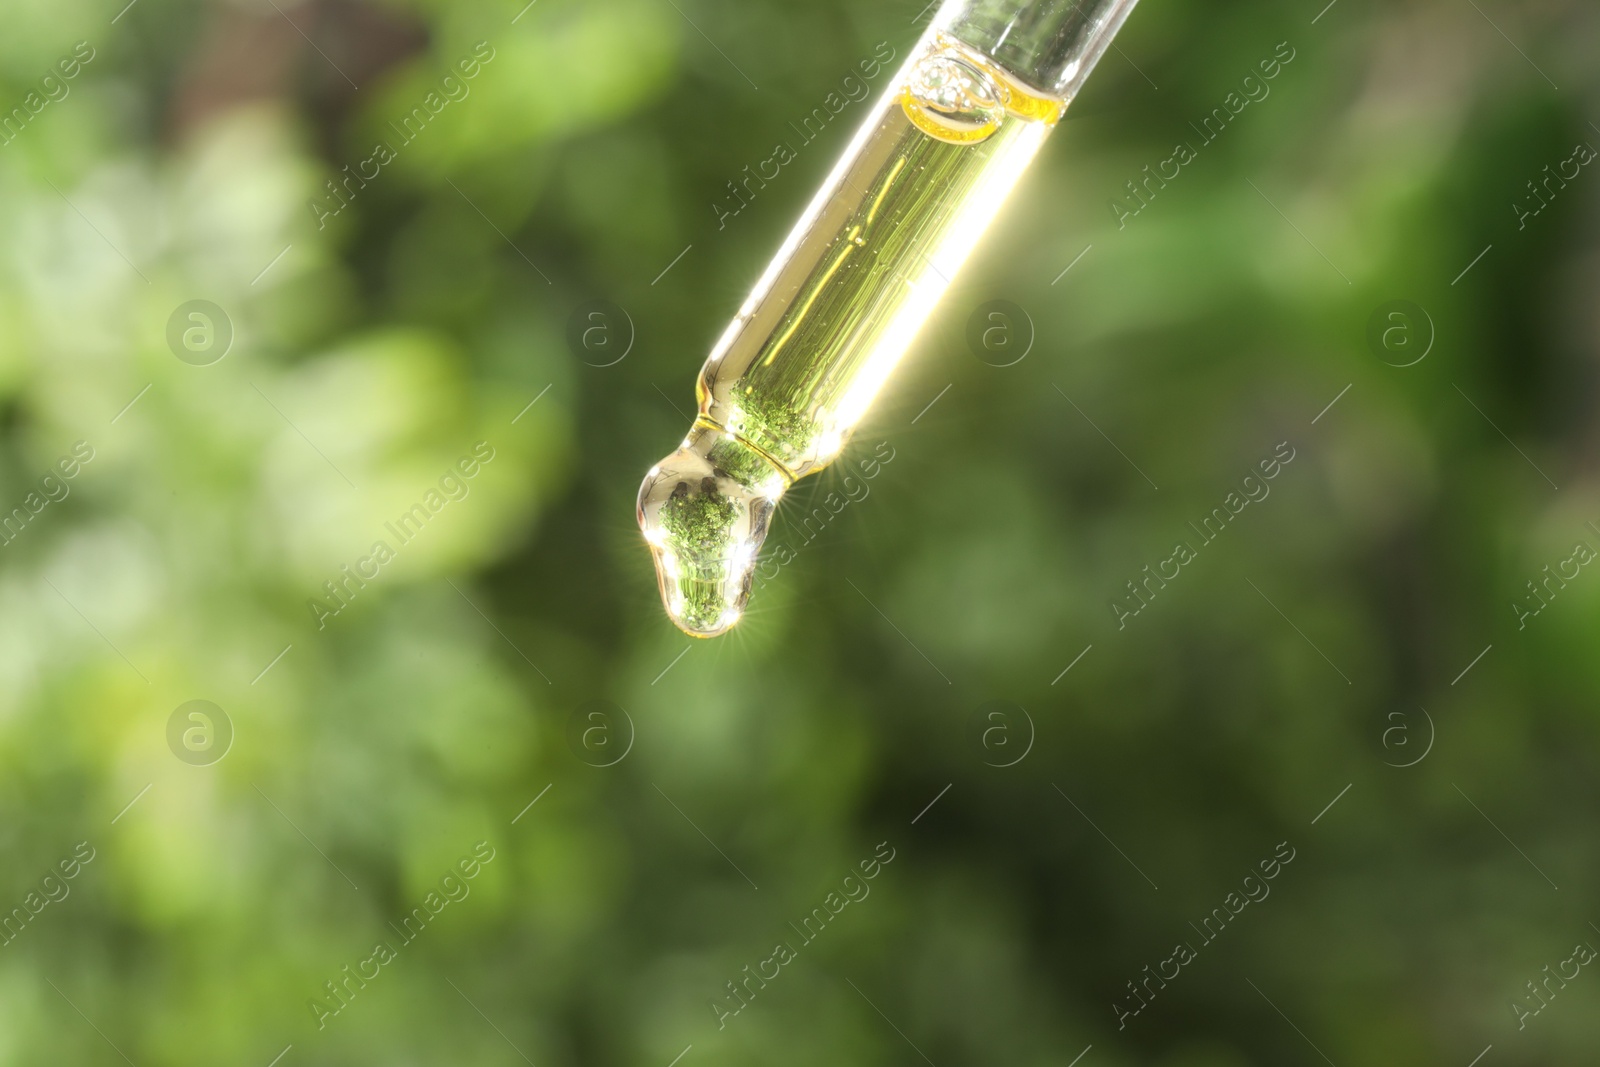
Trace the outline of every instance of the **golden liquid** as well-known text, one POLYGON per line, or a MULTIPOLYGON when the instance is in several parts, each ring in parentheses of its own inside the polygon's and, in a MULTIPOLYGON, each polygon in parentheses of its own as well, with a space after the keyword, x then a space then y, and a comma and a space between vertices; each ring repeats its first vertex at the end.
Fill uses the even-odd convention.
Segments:
POLYGON ((698 381, 700 414, 681 448, 652 469, 640 491, 638 518, 655 558, 664 603, 675 624, 692 636, 713 637, 737 623, 749 596, 759 550, 778 502, 792 481, 820 469, 836 458, 1058 120, 1065 102, 1039 96, 957 42, 937 36, 924 41, 872 112, 708 359, 698 381))
POLYGON ((709 422, 742 438, 798 478, 824 466, 837 456, 1060 116, 1062 103, 1036 95, 953 42, 935 41, 901 73, 818 194, 708 360, 699 380, 701 413, 709 422), (918 106, 912 87, 919 63, 955 58, 986 76, 997 106, 992 121, 956 121, 918 106))

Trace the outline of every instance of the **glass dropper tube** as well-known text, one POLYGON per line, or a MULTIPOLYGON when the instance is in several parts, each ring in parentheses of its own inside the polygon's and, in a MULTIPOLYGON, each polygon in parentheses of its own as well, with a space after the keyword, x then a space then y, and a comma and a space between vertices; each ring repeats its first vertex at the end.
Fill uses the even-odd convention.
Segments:
POLYGON ((744 613, 759 553, 778 503, 794 481, 825 467, 839 454, 961 267, 1132 9, 1137 0, 948 0, 895 76, 707 359, 697 382, 699 414, 680 448, 651 469, 639 491, 638 520, 654 558, 663 602, 675 625, 693 637, 711 637, 728 631, 744 613))

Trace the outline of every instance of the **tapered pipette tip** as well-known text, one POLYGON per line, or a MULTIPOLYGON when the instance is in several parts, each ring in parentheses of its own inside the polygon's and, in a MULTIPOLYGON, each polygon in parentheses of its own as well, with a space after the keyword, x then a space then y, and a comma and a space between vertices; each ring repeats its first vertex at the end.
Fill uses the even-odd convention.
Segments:
POLYGON ((669 617, 685 634, 707 639, 728 632, 742 617, 752 586, 760 548, 767 535, 771 517, 790 480, 767 456, 705 420, 696 423, 681 447, 650 470, 639 491, 637 517, 655 562, 661 595, 669 617))

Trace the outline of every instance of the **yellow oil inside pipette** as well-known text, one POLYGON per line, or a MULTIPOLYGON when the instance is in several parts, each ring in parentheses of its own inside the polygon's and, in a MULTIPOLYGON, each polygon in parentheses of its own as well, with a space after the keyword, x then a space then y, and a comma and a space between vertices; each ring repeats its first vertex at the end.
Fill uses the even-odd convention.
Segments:
POLYGON ((982 55, 945 35, 925 38, 879 102, 712 352, 698 379, 699 415, 681 447, 651 470, 639 492, 638 519, 655 559, 663 602, 674 623, 692 636, 716 637, 739 621, 750 593, 757 557, 778 502, 793 481, 826 467, 841 451, 1061 115, 1065 104, 1023 84, 982 55))

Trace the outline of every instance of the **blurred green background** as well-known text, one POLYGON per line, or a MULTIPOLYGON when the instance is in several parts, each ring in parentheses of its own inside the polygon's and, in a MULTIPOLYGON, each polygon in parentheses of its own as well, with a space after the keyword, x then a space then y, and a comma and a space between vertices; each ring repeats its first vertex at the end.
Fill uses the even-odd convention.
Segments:
POLYGON ((867 108, 855 103, 734 218, 713 206, 881 45, 904 57, 921 28, 916 0, 238 1, 12 0, 0 36, 0 431, 0 870, 0 1063, 183 1065, 933 1063, 1053 1067, 1442 1064, 1581 1064, 1600 1042, 1600 973, 1544 982, 1600 936, 1595 811, 1600 576, 1574 561, 1600 545, 1593 417, 1600 342, 1600 172, 1574 146, 1600 146, 1600 10, 1579 0, 1143 3, 858 436, 849 460, 892 453, 870 491, 809 540, 797 521, 842 487, 838 469, 796 487, 768 544, 795 550, 730 637, 693 644, 665 621, 632 510, 640 477, 687 429, 696 369, 867 108), (1284 42, 1296 58, 1121 229, 1110 206, 1284 42), (1122 629, 1112 605, 1285 442, 1296 459, 1122 629), (974 310, 995 299, 1022 307, 1036 336, 1022 362, 995 368, 965 342, 974 310), (573 315, 599 299, 623 309, 634 344, 612 365, 567 341, 573 315), (1210 944, 1198 928, 1284 842, 1295 858, 1210 944), (731 990, 784 942, 798 951, 736 1016, 731 990), (1198 952, 1174 980, 1131 991, 1186 941, 1198 952), (431 518, 404 544, 387 527, 420 503, 431 518), (809 944, 795 927, 830 900, 840 911, 809 944), (410 943, 401 923, 420 906, 431 919, 410 943))

